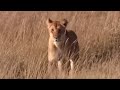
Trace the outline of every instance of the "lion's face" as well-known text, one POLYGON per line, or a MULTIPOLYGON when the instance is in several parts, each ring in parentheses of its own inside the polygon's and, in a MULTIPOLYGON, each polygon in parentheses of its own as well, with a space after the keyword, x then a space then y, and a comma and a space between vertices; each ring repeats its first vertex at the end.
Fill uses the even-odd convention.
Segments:
POLYGON ((47 23, 50 36, 53 40, 55 42, 59 42, 63 40, 65 36, 66 32, 66 29, 67 21, 65 20, 60 21, 62 22, 58 21, 53 21, 49 19, 48 18, 47 23))

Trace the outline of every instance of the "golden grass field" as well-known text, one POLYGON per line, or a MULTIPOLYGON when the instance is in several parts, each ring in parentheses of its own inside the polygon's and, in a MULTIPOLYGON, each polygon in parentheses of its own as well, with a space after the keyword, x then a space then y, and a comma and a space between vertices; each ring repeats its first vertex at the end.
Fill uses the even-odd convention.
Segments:
POLYGON ((47 67, 48 63, 47 58, 47 51, 49 34, 47 28, 46 23, 46 19, 50 17, 51 19, 56 20, 60 20, 64 18, 66 18, 67 19, 69 23, 67 27, 68 30, 74 30, 77 35, 79 43, 80 49, 80 57, 76 64, 75 63, 76 68, 75 72, 72 78, 81 79, 95 79, 120 78, 120 23, 120 12, 114 11, 59 11, 35 11, 37 12, 29 11, 1 11, 0 14, 0 79, 51 79, 49 78, 56 79, 66 79, 71 78, 70 76, 63 72, 60 76, 54 69, 49 75, 47 72, 47 67))

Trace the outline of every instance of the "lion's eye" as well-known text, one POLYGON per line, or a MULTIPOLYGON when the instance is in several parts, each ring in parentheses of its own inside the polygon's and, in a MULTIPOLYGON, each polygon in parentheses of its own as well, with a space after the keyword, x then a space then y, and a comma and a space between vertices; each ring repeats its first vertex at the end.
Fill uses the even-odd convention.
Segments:
POLYGON ((55 29, 50 30, 53 32, 54 30, 55 29))

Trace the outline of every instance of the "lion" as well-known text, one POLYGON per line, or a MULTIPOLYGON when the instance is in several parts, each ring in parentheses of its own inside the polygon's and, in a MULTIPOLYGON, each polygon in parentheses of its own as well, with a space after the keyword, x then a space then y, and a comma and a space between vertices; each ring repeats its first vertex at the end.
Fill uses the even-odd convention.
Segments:
MULTIPOLYGON (((74 71, 74 64, 77 59, 78 61, 79 55, 79 46, 77 38, 77 35, 71 30, 67 30, 66 27, 68 23, 69 22, 65 19, 60 20, 62 21, 54 21, 49 18, 48 18, 46 22, 49 34, 48 50, 48 63, 49 61, 48 65, 50 66, 51 63, 55 61, 57 61, 58 70, 61 72, 62 70, 62 61, 63 63, 66 57, 67 57, 68 60, 66 61, 69 61, 70 65, 69 64, 70 68, 70 71, 74 71)), ((50 68, 49 66, 48 68, 50 68)))

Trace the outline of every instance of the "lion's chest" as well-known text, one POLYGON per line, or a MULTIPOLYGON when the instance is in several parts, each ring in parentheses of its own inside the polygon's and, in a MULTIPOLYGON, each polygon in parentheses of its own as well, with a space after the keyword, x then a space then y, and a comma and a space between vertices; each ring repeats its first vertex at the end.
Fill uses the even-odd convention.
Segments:
POLYGON ((55 46, 59 49, 60 49, 61 45, 61 43, 59 42, 53 42, 55 46))

